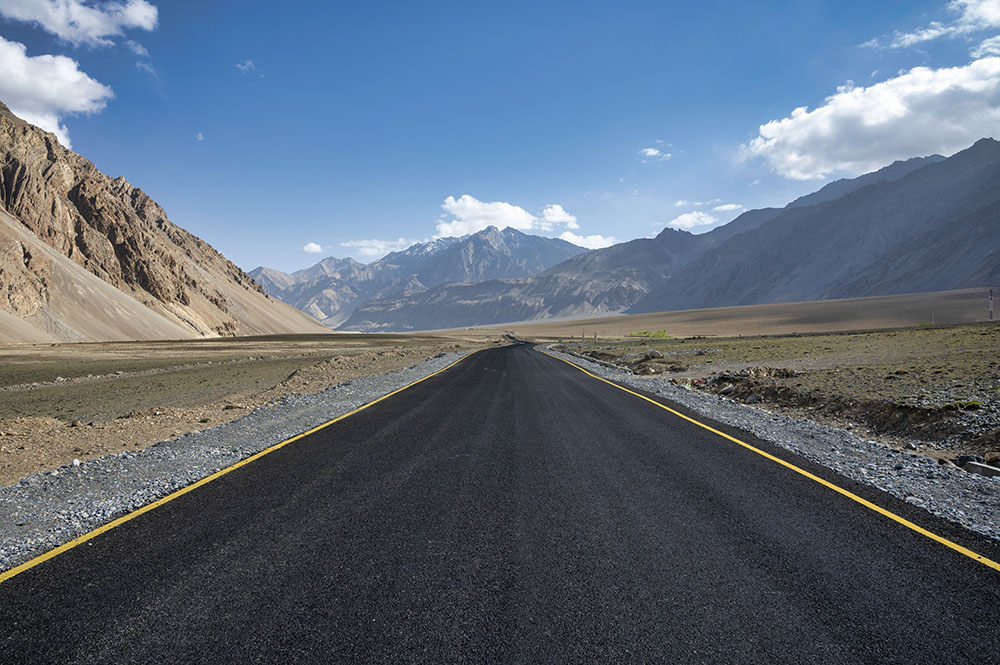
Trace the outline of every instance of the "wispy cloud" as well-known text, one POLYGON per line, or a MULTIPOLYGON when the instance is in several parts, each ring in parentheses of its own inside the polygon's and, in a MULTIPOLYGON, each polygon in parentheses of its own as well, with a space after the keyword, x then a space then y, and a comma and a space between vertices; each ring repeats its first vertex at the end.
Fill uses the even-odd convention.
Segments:
MULTIPOLYGON (((197 132, 195 135, 195 139, 198 141, 203 141, 205 137, 204 136, 202 132, 197 132)), ((312 244, 314 243, 309 243, 312 244)))
POLYGON ((648 147, 640 150, 638 154, 640 155, 642 163, 647 163, 651 161, 668 161, 673 155, 663 149, 656 147, 648 147))
POLYGON ((1000 0, 952 0, 943 8, 954 17, 949 20, 931 21, 928 25, 920 27, 908 32, 897 31, 890 37, 877 38, 867 41, 863 46, 875 48, 890 48, 895 49, 906 48, 945 37, 963 37, 986 31, 1000 28, 1000 0))
POLYGON ((412 245, 414 242, 401 237, 395 240, 370 239, 349 241, 340 243, 340 246, 354 250, 357 255, 367 258, 379 258, 391 252, 403 250, 412 245))
POLYGON ((727 204, 717 205, 712 208, 713 211, 720 212, 731 212, 745 209, 743 205, 734 203, 729 203, 727 204))
POLYGON ((678 200, 674 202, 675 207, 701 207, 720 204, 723 199, 717 198, 715 199, 699 201, 678 200))
POLYGON ((243 73, 246 74, 257 70, 257 65, 252 59, 248 59, 242 63, 238 63, 234 66, 243 73))

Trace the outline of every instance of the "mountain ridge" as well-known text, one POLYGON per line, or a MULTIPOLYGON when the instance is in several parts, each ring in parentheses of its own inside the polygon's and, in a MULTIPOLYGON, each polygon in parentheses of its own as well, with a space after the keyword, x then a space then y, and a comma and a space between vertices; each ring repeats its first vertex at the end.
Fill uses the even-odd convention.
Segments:
POLYGON ((56 257, 63 257, 150 311, 130 310, 144 324, 137 329, 116 318, 123 302, 107 289, 86 287, 92 298, 90 314, 95 320, 107 319, 107 339, 180 337, 322 331, 308 316, 268 297, 258 284, 208 244, 170 221, 160 206, 123 177, 113 178, 100 172, 89 160, 61 146, 55 136, 21 120, 0 103, 0 207, 9 217, 0 229, 0 255, 7 298, 0 303, 10 315, 31 319, 40 336, 66 340, 101 339, 100 327, 54 310, 51 301, 75 289, 82 276, 56 257), (11 300, 10 293, 23 287, 23 297, 11 300), (55 255, 40 250, 41 245, 52 249, 55 255))
POLYGON ((369 264, 362 264, 350 258, 329 257, 307 268, 291 273, 281 273, 261 266, 249 272, 250 276, 261 281, 270 294, 302 309, 332 327, 338 326, 347 320, 357 306, 371 299, 390 296, 400 293, 415 294, 445 283, 472 283, 504 278, 514 278, 535 274, 567 258, 587 252, 587 250, 560 239, 529 235, 511 228, 501 229, 491 226, 479 232, 456 238, 442 238, 425 243, 417 243, 403 250, 391 253, 369 264))
MULTIPOLYGON (((961 156, 930 156, 898 161, 869 174, 834 182, 783 207, 748 210, 729 223, 697 237, 667 228, 654 239, 638 239, 569 259, 531 278, 466 285, 443 285, 420 294, 371 300, 358 308, 341 327, 346 330, 407 330, 457 327, 556 317, 622 312, 641 312, 735 304, 752 304, 850 295, 850 291, 834 290, 835 281, 848 282, 852 271, 859 271, 869 264, 838 255, 839 247, 822 241, 822 226, 844 211, 845 201, 864 201, 851 213, 858 218, 870 213, 871 219, 853 229, 865 241, 852 246, 864 248, 867 261, 875 261, 895 243, 871 220, 883 213, 872 199, 859 199, 912 177, 923 178, 919 174, 961 156), (781 282, 782 254, 807 254, 806 241, 811 241, 824 252, 838 256, 824 262, 822 268, 811 270, 813 282, 831 275, 829 288, 803 292, 790 285, 810 269, 799 264, 796 274, 781 282), (775 237, 783 226, 805 217, 817 219, 818 228, 795 227, 790 237, 775 237), (783 284, 768 291, 768 283, 783 284)), ((904 207, 916 215, 960 213, 962 197, 940 186, 934 195, 901 196, 895 205, 904 207)), ((943 274, 932 290, 953 288, 952 283, 970 286, 969 280, 949 281, 943 274)), ((991 275, 990 265, 983 263, 976 274, 991 275)))

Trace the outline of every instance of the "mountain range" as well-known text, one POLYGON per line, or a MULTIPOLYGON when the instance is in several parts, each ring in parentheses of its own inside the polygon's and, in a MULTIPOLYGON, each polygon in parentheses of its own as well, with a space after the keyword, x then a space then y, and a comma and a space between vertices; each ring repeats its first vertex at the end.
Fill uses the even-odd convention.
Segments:
POLYGON ((331 327, 336 327, 348 320, 358 306, 368 301, 389 296, 404 296, 417 294, 444 283, 471 283, 494 279, 527 277, 588 250, 562 240, 526 234, 511 228, 501 230, 491 226, 479 232, 461 237, 448 237, 414 245, 402 251, 393 252, 367 266, 350 258, 327 258, 308 268, 288 274, 260 266, 249 273, 270 294, 310 314, 331 327))
POLYGON ((401 330, 443 328, 617 312, 633 313, 743 304, 754 304, 952 289, 1000 282, 1000 223, 994 209, 1000 204, 1000 142, 987 138, 949 158, 935 155, 901 161, 860 177, 836 181, 783 207, 747 211, 726 225, 699 236, 668 228, 652 239, 640 239, 579 255, 530 277, 465 284, 446 283, 422 292, 399 293, 361 304, 341 327, 347 330, 401 330))
POLYGON ((265 293, 257 283, 205 242, 171 222, 158 204, 123 178, 109 178, 83 157, 61 146, 56 137, 18 118, 0 102, 0 339, 11 342, 96 341, 123 339, 161 339, 327 331, 312 318, 265 293))

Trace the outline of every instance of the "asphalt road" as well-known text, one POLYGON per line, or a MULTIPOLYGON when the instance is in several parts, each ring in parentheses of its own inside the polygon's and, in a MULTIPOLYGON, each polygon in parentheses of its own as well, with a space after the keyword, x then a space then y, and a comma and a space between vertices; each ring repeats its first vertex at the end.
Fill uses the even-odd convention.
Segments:
MULTIPOLYGON (((991 663, 1000 658, 1000 574, 771 461, 526 346, 483 351, 435 377, 155 509, 0 585, 0 663, 133 662, 553 663, 584 662, 742 663, 991 663)), ((998 556, 995 545, 774 448, 767 449, 992 558, 998 556)))

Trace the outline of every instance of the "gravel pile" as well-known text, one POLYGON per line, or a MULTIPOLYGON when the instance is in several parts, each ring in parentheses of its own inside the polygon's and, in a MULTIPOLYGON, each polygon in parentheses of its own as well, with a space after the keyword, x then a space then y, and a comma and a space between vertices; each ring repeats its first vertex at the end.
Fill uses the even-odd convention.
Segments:
POLYGON ((437 371, 465 356, 469 352, 454 352, 435 356, 409 368, 391 373, 354 379, 313 395, 294 395, 274 405, 256 409, 245 416, 220 426, 191 433, 139 450, 110 455, 30 476, 14 485, 0 489, 0 571, 10 568, 110 521, 277 443, 324 423, 437 371))
POLYGON ((715 420, 742 429, 857 481, 883 490, 939 516, 1000 541, 1000 478, 990 478, 966 472, 956 466, 940 465, 933 459, 905 451, 898 451, 885 444, 863 439, 848 431, 822 425, 810 420, 790 417, 739 403, 722 396, 694 391, 672 383, 664 377, 639 377, 604 363, 596 363, 587 358, 546 349, 553 355, 570 361, 597 375, 659 395, 715 420))

